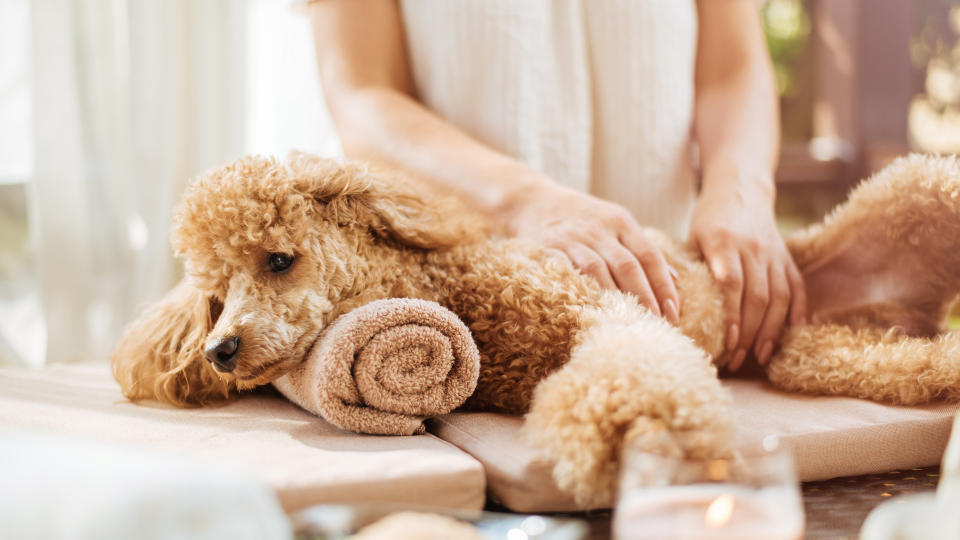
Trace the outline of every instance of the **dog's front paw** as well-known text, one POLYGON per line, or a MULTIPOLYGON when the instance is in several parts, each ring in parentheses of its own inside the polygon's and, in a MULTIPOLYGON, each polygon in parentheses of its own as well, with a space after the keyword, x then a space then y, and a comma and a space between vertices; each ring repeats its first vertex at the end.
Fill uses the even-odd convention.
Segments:
POLYGON ((577 505, 584 508, 604 507, 612 503, 618 470, 619 444, 627 424, 626 419, 617 414, 610 414, 605 404, 607 400, 600 388, 586 384, 585 380, 566 370, 561 370, 539 384, 531 409, 525 419, 524 430, 529 442, 538 449, 544 458, 553 463, 553 477, 560 489, 573 496, 577 505))
POLYGON ((638 388, 622 378, 601 378, 590 380, 581 376, 574 370, 561 370, 540 384, 532 407, 526 418, 525 431, 529 441, 540 450, 544 457, 554 463, 553 476, 559 488, 573 496, 576 504, 584 508, 602 508, 612 506, 616 496, 624 449, 678 459, 707 459, 726 456, 730 437, 729 423, 724 422, 724 403, 686 404, 673 410, 673 416, 663 417, 638 388), (712 406, 717 407, 716 414, 707 414, 705 408, 712 406))
POLYGON ((559 487, 572 495, 580 506, 598 507, 611 505, 615 495, 624 440, 635 440, 647 451, 665 456, 698 459, 714 457, 724 452, 730 439, 730 396, 720 384, 708 356, 674 327, 639 307, 627 296, 610 297, 611 304, 593 314, 592 322, 584 328, 567 364, 539 383, 525 424, 529 439, 555 463, 554 475, 559 487))

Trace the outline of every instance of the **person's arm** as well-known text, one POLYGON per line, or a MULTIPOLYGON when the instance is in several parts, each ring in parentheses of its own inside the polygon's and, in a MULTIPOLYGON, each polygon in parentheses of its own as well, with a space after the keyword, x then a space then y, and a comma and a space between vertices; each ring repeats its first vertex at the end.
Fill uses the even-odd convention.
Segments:
POLYGON ((779 116, 775 88, 755 0, 698 0, 698 12, 700 24, 696 71, 695 135, 699 145, 703 178, 700 199, 695 209, 690 240, 700 249, 723 290, 727 332, 726 347, 732 353, 731 370, 739 369, 751 347, 760 364, 767 363, 788 315, 792 325, 805 319, 805 293, 802 279, 777 229, 774 214, 775 187, 773 177, 779 149, 779 116))
POLYGON ((679 301, 670 270, 661 252, 645 235, 632 216, 620 206, 561 187, 552 180, 517 161, 488 148, 432 113, 412 97, 413 89, 406 56, 401 17, 395 0, 322 0, 309 4, 322 85, 328 106, 348 157, 384 161, 450 188, 502 224, 507 235, 524 236, 563 253, 583 272, 595 277, 603 286, 632 292, 653 311, 677 322, 679 301))

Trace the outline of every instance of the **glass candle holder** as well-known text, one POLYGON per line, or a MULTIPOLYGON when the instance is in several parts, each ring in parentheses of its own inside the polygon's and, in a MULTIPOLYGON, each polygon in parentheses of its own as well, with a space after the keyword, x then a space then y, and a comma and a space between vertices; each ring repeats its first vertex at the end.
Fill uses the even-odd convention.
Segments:
POLYGON ((614 517, 614 538, 618 540, 691 540, 695 539, 726 540, 800 540, 804 531, 804 517, 801 497, 791 455, 783 450, 726 460, 688 461, 627 450, 624 454, 620 483, 620 494, 614 517))

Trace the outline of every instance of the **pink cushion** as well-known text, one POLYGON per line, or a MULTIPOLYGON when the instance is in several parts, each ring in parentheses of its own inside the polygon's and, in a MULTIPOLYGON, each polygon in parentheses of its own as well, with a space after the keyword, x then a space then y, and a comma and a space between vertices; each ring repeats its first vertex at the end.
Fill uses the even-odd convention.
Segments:
POLYGON ((482 468, 476 460, 433 435, 411 436, 367 436, 344 432, 277 396, 248 396, 221 407, 183 410, 152 403, 136 405, 124 400, 106 365, 75 365, 32 370, 21 368, 0 368, 0 428, 54 433, 173 453, 233 467, 240 473, 252 475, 273 488, 288 513, 317 503, 372 501, 387 501, 472 509, 482 508, 485 496, 485 482, 482 468))
MULTIPOLYGON (((953 415, 958 405, 942 404, 920 407, 898 407, 849 398, 808 396, 781 392, 762 381, 728 380, 724 383, 734 395, 738 445, 747 452, 759 451, 766 437, 777 436, 780 446, 793 450, 800 479, 806 481, 887 471, 902 468, 939 464, 948 439, 953 415)), ((525 444, 520 436, 521 418, 487 413, 454 413, 431 421, 429 431, 466 451, 484 464, 491 496, 513 510, 525 512, 567 511, 575 508, 572 499, 559 491, 551 477, 551 464, 538 457, 537 450, 525 444)))

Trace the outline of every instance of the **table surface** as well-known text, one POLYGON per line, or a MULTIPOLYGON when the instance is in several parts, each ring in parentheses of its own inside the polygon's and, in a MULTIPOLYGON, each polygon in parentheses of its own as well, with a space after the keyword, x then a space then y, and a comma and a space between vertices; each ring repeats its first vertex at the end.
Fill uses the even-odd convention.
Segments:
POLYGON ((807 483, 803 485, 803 496, 807 521, 806 528, 806 539, 813 540, 857 539, 863 522, 873 508, 892 497, 904 494, 935 491, 939 477, 939 467, 911 469, 886 473, 834 479, 826 481, 807 483))
MULTIPOLYGON (((804 483, 802 488, 806 519, 805 539, 810 540, 858 540, 861 526, 872 509, 889 498, 904 494, 935 491, 939 475, 939 467, 927 467, 852 477, 838 478, 824 481, 804 483)), ((590 526, 589 540, 607 539, 610 535, 611 513, 606 511, 574 515, 588 521, 590 526)))

